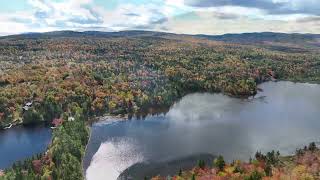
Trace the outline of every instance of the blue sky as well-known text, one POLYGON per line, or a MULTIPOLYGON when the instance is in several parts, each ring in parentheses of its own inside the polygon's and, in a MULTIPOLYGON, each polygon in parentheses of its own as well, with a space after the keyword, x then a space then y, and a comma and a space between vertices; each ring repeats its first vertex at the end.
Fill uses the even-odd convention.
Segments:
POLYGON ((84 31, 88 30, 109 31, 132 30, 149 30, 191 34, 218 34, 268 31, 294 33, 320 33, 320 0, 0 0, 0 35, 15 34, 27 32, 43 32, 61 30, 71 30, 84 31))

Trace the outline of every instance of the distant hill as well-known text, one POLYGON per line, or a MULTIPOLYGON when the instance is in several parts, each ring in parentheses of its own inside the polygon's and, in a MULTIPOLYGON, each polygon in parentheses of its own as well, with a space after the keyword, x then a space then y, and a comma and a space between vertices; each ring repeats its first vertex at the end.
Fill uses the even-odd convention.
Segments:
POLYGON ((115 37, 131 37, 140 36, 138 37, 145 36, 159 36, 168 35, 169 33, 156 32, 150 31, 125 31, 113 32, 93 31, 86 31, 82 32, 72 31, 51 31, 53 32, 37 33, 27 33, 23 34, 6 36, 0 37, 0 39, 15 38, 27 39, 30 38, 34 39, 35 38, 49 38, 70 37, 98 37, 102 38, 115 37))
POLYGON ((198 35, 196 36, 206 38, 208 39, 227 42, 246 43, 258 43, 266 41, 283 42, 294 42, 307 41, 311 41, 317 38, 320 38, 320 34, 290 34, 282 33, 266 32, 263 32, 259 33, 253 33, 233 34, 229 34, 213 36, 209 35, 198 35))
POLYGON ((175 34, 171 33, 148 31, 139 31, 135 30, 133 31, 105 32, 99 31, 86 31, 82 32, 72 31, 57 31, 42 33, 29 33, 17 35, 6 36, 0 37, 0 39, 19 39, 56 38, 73 38, 77 37, 88 38, 105 38, 128 37, 150 37, 167 38, 167 39, 180 37, 178 38, 190 37, 210 40, 236 44, 261 46, 273 50, 289 52, 306 52, 310 50, 320 50, 320 34, 301 34, 293 33, 295 34, 277 33, 272 32, 250 33, 236 34, 214 35, 202 35, 204 34, 195 35, 175 34))
POLYGON ((233 34, 229 34, 213 36, 209 35, 197 35, 197 37, 203 38, 216 41, 221 41, 229 43, 233 43, 247 45, 256 45, 265 47, 274 50, 290 52, 303 52, 307 49, 320 49, 320 34, 296 34, 298 33, 290 34, 283 33, 265 32, 261 33, 253 33, 233 34))

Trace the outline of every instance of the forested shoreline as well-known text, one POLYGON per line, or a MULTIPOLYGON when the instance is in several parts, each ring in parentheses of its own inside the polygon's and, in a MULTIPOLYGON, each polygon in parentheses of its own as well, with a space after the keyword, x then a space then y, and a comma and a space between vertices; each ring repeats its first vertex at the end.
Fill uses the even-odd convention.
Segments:
POLYGON ((0 178, 11 179, 27 178, 79 179, 83 178, 81 162, 88 139, 89 133, 86 125, 89 119, 107 114, 116 115, 136 114, 145 107, 152 106, 171 106, 176 100, 189 93, 196 92, 220 92, 232 96, 243 97, 255 95, 257 91, 257 84, 267 81, 277 79, 304 82, 320 82, 320 60, 316 50, 306 48, 304 52, 289 52, 248 45, 231 44, 194 37, 164 34, 160 36, 145 35, 129 37, 97 37, 93 36, 73 37, 46 37, 32 38, 14 37, 0 38, 0 129, 12 124, 32 125, 44 122, 55 127, 52 142, 47 152, 5 171, 5 175, 0 178))
MULTIPOLYGON (((204 160, 199 160, 197 166, 190 170, 181 170, 175 175, 169 178, 173 180, 184 180, 189 179, 193 180, 200 179, 223 179, 246 180, 264 180, 283 179, 312 180, 319 179, 319 163, 320 151, 314 142, 313 142, 303 148, 297 149, 293 156, 281 156, 279 151, 272 151, 265 154, 258 152, 256 153, 254 158, 246 162, 245 161, 235 160, 230 163, 226 162, 222 156, 218 156, 211 165, 206 164, 204 160)), ((150 178, 153 180, 165 180, 169 177, 162 177, 158 176, 150 178)))

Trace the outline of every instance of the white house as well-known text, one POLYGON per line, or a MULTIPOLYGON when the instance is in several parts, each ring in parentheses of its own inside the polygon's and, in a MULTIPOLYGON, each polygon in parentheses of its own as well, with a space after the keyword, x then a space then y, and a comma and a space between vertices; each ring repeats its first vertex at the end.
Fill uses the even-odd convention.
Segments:
POLYGON ((30 107, 31 109, 33 102, 27 102, 23 108, 23 110, 28 111, 30 107))
POLYGON ((68 121, 71 122, 75 120, 75 118, 73 117, 68 117, 68 121))

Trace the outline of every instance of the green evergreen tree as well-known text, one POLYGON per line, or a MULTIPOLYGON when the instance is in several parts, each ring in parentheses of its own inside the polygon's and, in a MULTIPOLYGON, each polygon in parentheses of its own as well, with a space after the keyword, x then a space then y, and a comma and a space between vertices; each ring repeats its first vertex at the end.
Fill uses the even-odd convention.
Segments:
POLYGON ((202 169, 206 168, 205 167, 205 161, 203 160, 199 160, 198 163, 198 167, 202 169))
POLYGON ((45 121, 49 121, 50 122, 55 118, 59 118, 63 111, 62 110, 59 104, 55 101, 54 96, 50 95, 46 97, 44 102, 43 105, 43 117, 45 121))
POLYGON ((182 169, 180 168, 178 175, 178 176, 182 176, 182 169))
POLYGON ((192 174, 192 176, 191 180, 196 180, 196 178, 195 174, 192 174))
POLYGON ((26 125, 33 125, 39 123, 43 121, 43 117, 33 108, 29 109, 29 110, 24 112, 23 117, 23 124, 26 125))
POLYGON ((219 157, 215 159, 213 164, 214 166, 215 167, 219 169, 220 171, 224 169, 225 163, 224 158, 221 156, 217 156, 219 157))
POLYGON ((253 172, 252 172, 250 176, 244 178, 244 180, 262 180, 263 175, 260 173, 256 171, 255 171, 253 172))

